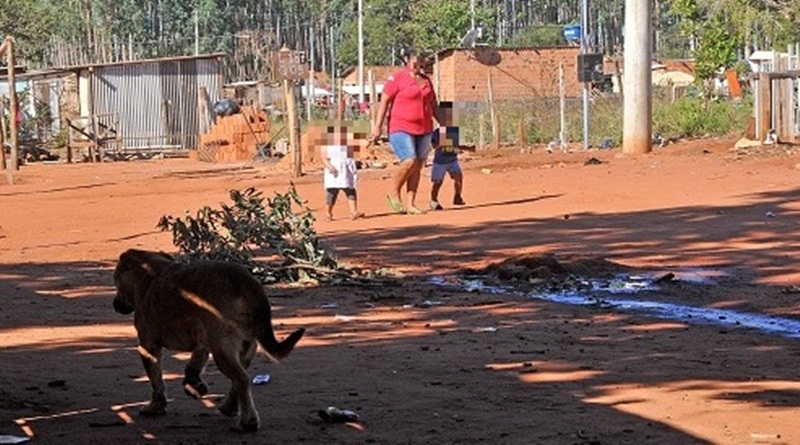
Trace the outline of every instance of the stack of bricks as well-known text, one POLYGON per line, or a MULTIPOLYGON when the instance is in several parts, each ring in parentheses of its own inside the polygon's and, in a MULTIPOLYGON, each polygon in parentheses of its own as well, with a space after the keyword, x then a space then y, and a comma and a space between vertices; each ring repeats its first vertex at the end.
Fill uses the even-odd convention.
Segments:
POLYGON ((244 161, 249 161, 256 155, 259 145, 267 143, 270 139, 269 134, 269 122, 267 114, 253 106, 243 106, 240 113, 229 116, 219 116, 209 132, 201 135, 198 149, 190 154, 200 161, 218 163, 244 161))

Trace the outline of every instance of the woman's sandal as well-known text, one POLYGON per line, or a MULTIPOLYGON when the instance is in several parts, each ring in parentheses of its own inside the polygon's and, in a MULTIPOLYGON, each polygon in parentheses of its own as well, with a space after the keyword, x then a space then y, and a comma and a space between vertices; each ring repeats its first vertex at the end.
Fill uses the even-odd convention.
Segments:
POLYGON ((365 217, 365 214, 360 212, 356 212, 351 214, 351 219, 353 220, 360 219, 365 217))
POLYGON ((405 209, 403 207, 402 203, 394 200, 391 196, 392 195, 387 195, 387 197, 388 203, 391 209, 394 213, 401 214, 406 213, 405 209))
POLYGON ((426 211, 417 207, 412 207, 408 209, 407 213, 411 215, 421 215, 426 213, 426 211))

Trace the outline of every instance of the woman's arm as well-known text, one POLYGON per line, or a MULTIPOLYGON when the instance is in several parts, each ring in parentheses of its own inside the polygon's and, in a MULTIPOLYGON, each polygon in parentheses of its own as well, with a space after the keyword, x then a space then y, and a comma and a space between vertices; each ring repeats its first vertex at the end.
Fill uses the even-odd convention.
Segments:
POLYGON ((444 108, 440 106, 439 102, 435 102, 433 109, 434 113, 434 117, 437 122, 439 126, 449 126, 453 124, 448 122, 447 115, 444 108))
POLYGON ((371 138, 373 142, 380 138, 385 118, 388 112, 389 107, 391 103, 389 96, 384 94, 382 95, 375 121, 373 124, 371 138))
POLYGON ((449 121, 448 114, 442 106, 437 97, 432 82, 430 86, 433 93, 432 103, 433 111, 433 117, 437 122, 439 126, 450 126, 454 124, 449 121))

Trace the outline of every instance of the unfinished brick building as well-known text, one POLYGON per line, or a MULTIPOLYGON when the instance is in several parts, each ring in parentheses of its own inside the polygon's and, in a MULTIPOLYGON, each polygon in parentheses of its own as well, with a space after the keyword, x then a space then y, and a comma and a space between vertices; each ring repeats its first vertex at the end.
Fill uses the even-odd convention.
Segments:
POLYGON ((502 48, 476 47, 478 48, 446 49, 437 54, 438 62, 434 70, 434 82, 437 86, 439 99, 446 101, 471 102, 485 102, 488 97, 490 78, 491 77, 493 99, 499 101, 524 100, 559 97, 559 66, 563 66, 565 94, 568 97, 579 97, 582 93, 582 87, 577 78, 577 60, 580 48, 572 47, 538 47, 502 48))

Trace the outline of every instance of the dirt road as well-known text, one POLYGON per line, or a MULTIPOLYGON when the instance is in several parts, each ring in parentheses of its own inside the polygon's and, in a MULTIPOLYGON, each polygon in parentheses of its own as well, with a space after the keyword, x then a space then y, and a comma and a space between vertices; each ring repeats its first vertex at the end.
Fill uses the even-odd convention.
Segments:
POLYGON ((800 443, 800 378, 797 337, 723 323, 664 318, 605 304, 575 305, 555 303, 520 294, 500 294, 433 285, 430 279, 515 258, 552 254, 565 261, 593 256, 630 269, 627 276, 675 274, 676 280, 653 291, 635 293, 631 299, 773 316, 800 323, 800 153, 792 146, 733 150, 733 139, 685 142, 638 156, 625 156, 614 150, 548 154, 543 150, 482 151, 464 161, 466 207, 451 208, 451 182, 446 182, 441 195, 447 210, 420 215, 391 215, 385 201, 392 169, 360 171, 360 206, 369 218, 350 222, 344 202, 336 209, 343 218, 322 222, 323 197, 320 174, 313 172, 294 182, 320 218, 316 228, 346 264, 388 269, 403 276, 391 285, 269 288, 279 336, 300 325, 309 331, 289 358, 276 365, 258 358, 251 372, 272 375, 269 384, 253 388, 264 427, 252 436, 228 432, 231 421, 213 409, 228 382, 212 365, 207 369, 212 396, 201 402, 187 398, 179 388, 185 355, 170 356, 164 365, 171 404, 164 418, 139 418, 137 408, 148 396, 148 385, 139 361, 131 318, 113 313, 111 271, 119 254, 129 247, 174 251, 169 234, 155 229, 159 218, 227 201, 227 190, 254 187, 267 193, 286 190, 290 180, 280 165, 221 166, 181 160, 158 160, 92 165, 33 165, 22 167, 15 186, 0 184, 0 435, 31 436, 34 443, 206 443, 551 444, 800 443), (331 405, 356 411, 363 422, 351 425, 323 423, 317 411, 331 405))

